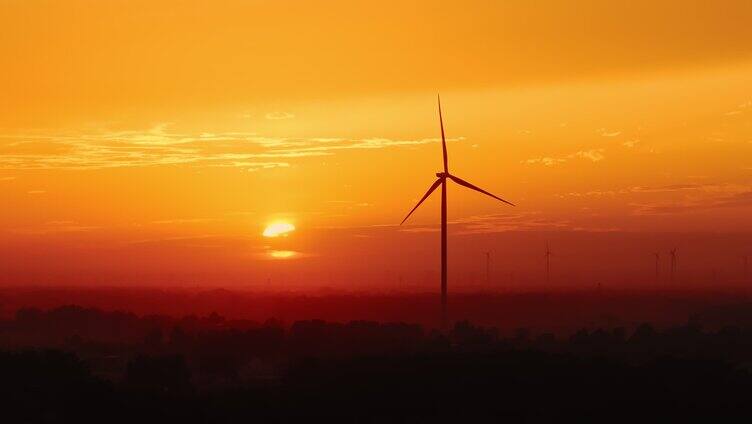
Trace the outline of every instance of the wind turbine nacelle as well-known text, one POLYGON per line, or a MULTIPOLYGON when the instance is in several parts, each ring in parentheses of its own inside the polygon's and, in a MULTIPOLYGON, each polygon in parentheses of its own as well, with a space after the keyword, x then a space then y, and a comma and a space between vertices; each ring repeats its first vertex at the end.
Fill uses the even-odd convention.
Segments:
POLYGON ((447 178, 449 174, 445 172, 439 172, 435 175, 439 178, 443 178, 441 179, 447 178))

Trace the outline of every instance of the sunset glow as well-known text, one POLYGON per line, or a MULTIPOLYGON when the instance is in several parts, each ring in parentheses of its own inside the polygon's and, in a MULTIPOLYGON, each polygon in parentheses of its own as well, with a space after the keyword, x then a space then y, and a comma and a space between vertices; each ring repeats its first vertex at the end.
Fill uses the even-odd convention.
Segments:
POLYGON ((0 0, 0 371, 3 422, 252 422, 642 422, 749 422, 752 351, 752 0, 0 0))
POLYGON ((291 232, 295 230, 295 226, 293 224, 286 222, 276 222, 270 224, 265 228, 263 232, 263 236, 272 238, 286 235, 291 232))
POLYGON ((187 281, 255 287, 276 273, 291 272, 287 286, 313 290, 322 283, 348 289, 379 290, 399 285, 399 274, 410 290, 434 290, 438 247, 438 196, 427 200, 402 228, 398 224, 442 167, 436 96, 441 93, 451 171, 518 205, 507 209, 456 186, 449 187, 450 279, 468 290, 484 267, 483 251, 495 251, 494 267, 509 280, 494 289, 516 289, 538 285, 545 242, 570 259, 556 267, 561 288, 571 288, 603 278, 618 278, 624 286, 651 271, 651 252, 679 248, 687 275, 707 275, 715 268, 738 273, 752 219, 752 2, 638 1, 621 4, 586 0, 545 2, 545 6, 520 2, 436 2, 258 1, 183 2, 177 0, 114 2, 28 0, 1 4, 0 157, 0 253, 6 284, 115 284, 180 285, 187 281), (269 243, 274 250, 307 252, 306 260, 283 269, 276 261, 262 261, 269 243), (605 255, 606 247, 623 246, 622 255, 605 255), (608 256, 591 264, 591 255, 608 256))

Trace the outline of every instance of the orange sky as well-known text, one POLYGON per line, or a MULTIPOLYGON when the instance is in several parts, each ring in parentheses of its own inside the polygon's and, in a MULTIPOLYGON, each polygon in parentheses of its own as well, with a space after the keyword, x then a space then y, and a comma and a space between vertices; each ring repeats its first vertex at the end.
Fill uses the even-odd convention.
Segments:
MULTIPOLYGON (((569 276, 587 274, 585 257, 597 249, 592 233, 612 233, 609 243, 632 245, 635 232, 653 241, 644 250, 665 250, 677 243, 700 258, 708 255, 703 246, 728 259, 697 269, 734 268, 737 256, 748 253, 752 219, 752 4, 748 1, 635 1, 620 5, 598 1, 497 2, 493 1, 436 2, 266 1, 6 1, 0 3, 0 189, 5 207, 0 208, 0 263, 6 271, 1 284, 224 284, 254 287, 278 280, 283 287, 400 287, 396 274, 405 275, 403 283, 433 289, 431 276, 438 254, 438 201, 431 198, 402 229, 396 226, 429 185, 441 163, 435 94, 442 93, 452 172, 519 205, 514 210, 476 194, 450 187, 450 270, 480 272, 481 248, 502 251, 522 242, 528 255, 536 256, 552 232, 571 232, 557 249, 571 252, 569 276), (272 239, 261 236, 266 224, 283 219, 298 227, 289 236, 272 239), (657 233, 683 234, 681 242, 657 233), (705 234, 694 242, 686 234, 705 234), (709 242, 717 233, 729 238, 709 242), (291 257, 272 251, 298 252, 291 257)), ((498 259, 498 267, 534 279, 538 260, 498 259)), ((634 246, 632 268, 646 261, 634 246)))

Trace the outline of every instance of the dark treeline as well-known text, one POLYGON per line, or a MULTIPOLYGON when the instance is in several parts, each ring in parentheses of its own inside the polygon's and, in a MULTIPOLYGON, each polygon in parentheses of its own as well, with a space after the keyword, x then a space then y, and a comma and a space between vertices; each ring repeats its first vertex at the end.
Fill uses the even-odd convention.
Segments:
MULTIPOLYGON (((315 317, 329 322, 346 322, 354 320, 417 323, 428 329, 438 326, 439 293, 349 293, 323 291, 317 294, 211 289, 179 289, 83 287, 74 288, 28 287, 24 288, 0 288, 0 319, 12 319, 19 309, 27 307, 49 309, 68 304, 113 311, 130 311, 139 315, 165 315, 175 317, 190 315, 206 316, 217 310, 232 320, 242 319, 262 322, 271 317, 290 323, 315 317)), ((618 290, 605 286, 573 291, 555 291, 466 293, 452 292, 450 302, 451 316, 456 320, 467 320, 479 325, 497 327, 506 333, 522 326, 555 333, 572 333, 583 327, 622 326, 632 328, 642 322, 650 322, 659 327, 683 324, 691 313, 716 306, 742 302, 752 302, 752 291, 723 289, 713 290, 683 287, 672 290, 618 290)))
POLYGON ((314 320, 292 322, 229 320, 217 314, 177 318, 157 315, 146 316, 70 306, 47 310, 21 309, 0 327, 0 398, 6 403, 5 414, 25 422, 74 422, 102 420, 117 422, 149 421, 178 422, 296 421, 315 418, 352 422, 411 422, 503 418, 519 421, 545 421, 565 417, 586 420, 632 421, 638 419, 719 418, 748 413, 747 400, 752 381, 748 365, 752 359, 752 305, 741 304, 697 312, 684 325, 658 329, 646 323, 632 328, 615 327, 587 328, 565 336, 522 328, 510 333, 460 320, 446 333, 425 330, 418 325, 359 321, 336 323, 314 320))

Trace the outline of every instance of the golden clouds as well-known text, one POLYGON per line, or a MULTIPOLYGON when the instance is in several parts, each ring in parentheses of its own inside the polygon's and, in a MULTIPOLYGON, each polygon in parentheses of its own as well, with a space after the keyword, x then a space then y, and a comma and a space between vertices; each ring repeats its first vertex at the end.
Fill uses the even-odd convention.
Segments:
MULTIPOLYGON (((352 139, 333 137, 296 138, 260 136, 255 133, 241 132, 190 133, 171 131, 170 124, 161 123, 145 131, 132 130, 122 131, 101 130, 93 132, 48 132, 38 131, 26 133, 0 135, 0 169, 49 169, 72 170, 185 165, 197 167, 227 167, 253 170, 289 167, 291 159, 333 155, 336 151, 351 150, 369 150, 386 148, 418 146, 438 142, 439 138, 428 138, 413 140, 397 140, 385 138, 372 138, 352 139)), ((464 140, 460 137, 447 140, 451 142, 464 140)))

